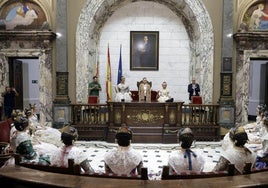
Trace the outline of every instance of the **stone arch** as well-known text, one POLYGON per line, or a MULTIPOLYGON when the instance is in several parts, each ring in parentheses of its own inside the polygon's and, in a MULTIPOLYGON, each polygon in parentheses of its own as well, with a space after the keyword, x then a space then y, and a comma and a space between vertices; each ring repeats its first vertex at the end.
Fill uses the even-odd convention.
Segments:
MULTIPOLYGON (((214 41, 212 23, 209 15, 205 7, 201 1, 191 0, 183 0, 185 1, 177 0, 147 0, 165 5, 167 7, 175 13, 183 22, 190 38, 190 47, 191 54, 189 71, 190 69, 190 75, 195 76, 198 80, 204 91, 211 91, 209 92, 204 92, 204 102, 212 102, 213 80, 213 61, 214 41)), ((122 0, 108 1, 104 0, 96 1, 92 1, 88 0, 81 12, 78 23, 76 35, 76 102, 85 102, 87 95, 87 87, 85 87, 94 73, 94 63, 98 59, 97 52, 99 37, 99 32, 109 17, 119 8, 134 1, 128 0, 122 0)))

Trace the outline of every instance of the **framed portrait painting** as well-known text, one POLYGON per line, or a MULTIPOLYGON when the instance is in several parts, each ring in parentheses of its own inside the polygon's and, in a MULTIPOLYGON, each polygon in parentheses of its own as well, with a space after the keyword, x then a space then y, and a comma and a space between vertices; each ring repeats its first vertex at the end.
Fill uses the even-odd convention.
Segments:
POLYGON ((130 70, 158 70, 159 66, 158 59, 159 61, 159 32, 157 31, 131 31, 130 34, 130 70))

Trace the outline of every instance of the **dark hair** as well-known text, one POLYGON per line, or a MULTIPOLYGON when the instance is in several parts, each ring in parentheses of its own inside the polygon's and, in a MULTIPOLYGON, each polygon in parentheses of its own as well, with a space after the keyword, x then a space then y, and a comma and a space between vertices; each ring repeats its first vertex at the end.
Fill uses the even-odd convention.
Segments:
POLYGON ((238 126, 236 127, 235 127, 230 130, 230 134, 229 135, 230 139, 234 142, 236 146, 240 147, 245 145, 245 144, 248 140, 248 136, 243 127, 242 126, 238 126))
POLYGON ((32 115, 32 113, 31 109, 25 108, 24 111, 24 115, 25 113, 26 117, 28 117, 32 115))
POLYGON ((97 76, 93 76, 93 79, 98 78, 97 76))
POLYGON ((67 129, 69 130, 64 130, 61 134, 61 139, 64 144, 68 146, 72 145, 74 143, 72 142, 77 140, 78 136, 77 130, 73 127, 69 126, 67 129))
POLYGON ((132 139, 132 135, 131 135, 127 133, 120 133, 116 134, 116 136, 117 142, 119 146, 126 147, 130 145, 130 140, 132 139))
POLYGON ((181 147, 185 149, 190 148, 194 140, 194 136, 190 128, 184 128, 180 130, 177 135, 178 141, 181 142, 181 147))
POLYGON ((22 117, 18 118, 18 116, 14 122, 14 124, 15 128, 19 131, 21 131, 25 130, 25 129, 28 125, 28 119, 26 117, 22 117))
POLYGON ((122 124, 122 125, 119 129, 115 137, 117 140, 118 145, 124 147, 126 147, 130 145, 130 141, 132 140, 132 131, 124 124, 122 124))

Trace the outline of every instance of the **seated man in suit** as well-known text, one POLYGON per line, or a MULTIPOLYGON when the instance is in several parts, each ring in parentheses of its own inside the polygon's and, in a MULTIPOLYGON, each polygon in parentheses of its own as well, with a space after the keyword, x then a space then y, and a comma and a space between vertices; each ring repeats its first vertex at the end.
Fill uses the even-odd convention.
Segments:
POLYGON ((139 86, 138 91, 139 98, 139 102, 151 102, 151 86, 147 80, 147 79, 145 76, 139 86))

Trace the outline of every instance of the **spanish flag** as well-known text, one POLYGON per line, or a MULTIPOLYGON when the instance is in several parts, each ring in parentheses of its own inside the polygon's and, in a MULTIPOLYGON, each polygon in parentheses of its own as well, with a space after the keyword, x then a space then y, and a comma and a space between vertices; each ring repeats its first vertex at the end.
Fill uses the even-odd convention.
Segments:
POLYGON ((111 82, 112 84, 111 79, 111 68, 110 59, 109 44, 108 45, 107 60, 106 79, 106 85, 107 99, 108 103, 110 101, 112 101, 112 87, 111 82))

